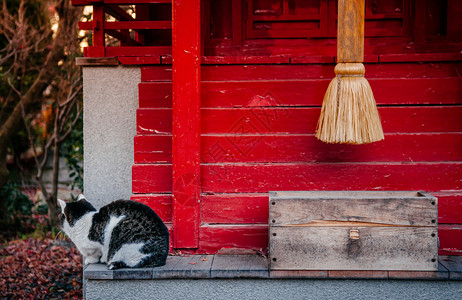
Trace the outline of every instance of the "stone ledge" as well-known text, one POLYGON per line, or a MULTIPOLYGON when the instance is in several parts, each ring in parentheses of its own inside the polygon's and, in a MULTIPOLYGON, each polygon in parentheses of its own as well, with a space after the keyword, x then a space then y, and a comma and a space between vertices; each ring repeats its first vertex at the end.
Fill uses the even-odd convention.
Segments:
POLYGON ((327 279, 365 279, 440 280, 462 280, 462 256, 439 256, 439 270, 435 272, 407 271, 341 271, 335 270, 327 271, 285 270, 270 271, 266 258, 254 255, 191 255, 189 256, 168 256, 166 265, 154 268, 131 269, 129 268, 113 270, 108 270, 106 264, 93 264, 86 266, 83 273, 86 280, 135 280, 158 279, 195 279, 224 278, 255 278, 266 279, 270 278, 279 279, 288 278, 292 279, 296 278, 327 279))

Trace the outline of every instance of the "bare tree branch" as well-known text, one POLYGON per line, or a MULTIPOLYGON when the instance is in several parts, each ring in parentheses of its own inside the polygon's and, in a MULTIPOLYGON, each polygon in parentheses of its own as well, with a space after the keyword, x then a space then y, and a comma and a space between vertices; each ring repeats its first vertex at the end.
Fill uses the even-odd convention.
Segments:
POLYGON ((80 69, 75 67, 73 55, 79 50, 78 22, 81 15, 81 9, 72 7, 70 0, 50 0, 34 1, 20 0, 15 9, 9 8, 6 0, 2 0, 2 12, 0 16, 0 33, 7 42, 0 51, 0 60, 2 76, 0 82, 10 88, 7 98, 2 98, 0 114, 0 188, 8 178, 8 170, 6 166, 6 158, 10 142, 24 123, 28 141, 34 153, 34 159, 37 170, 37 181, 48 203, 50 221, 56 222, 56 198, 58 183, 58 179, 60 144, 67 138, 75 125, 81 113, 79 102, 82 89, 80 77, 80 69), (44 123, 43 145, 43 153, 40 155, 34 129, 36 122, 36 110, 40 108, 51 113, 53 124, 44 123), (53 150, 53 174, 51 190, 45 186, 43 178, 49 155, 53 150), (58 23, 57 30, 53 33, 50 20, 47 16, 49 6, 53 5, 57 14, 56 19, 58 23), (54 103, 51 111, 44 109, 49 105, 47 101, 54 103), (46 18, 33 21, 29 18, 38 16, 46 18), (40 13, 33 12, 31 7, 39 9, 40 13))

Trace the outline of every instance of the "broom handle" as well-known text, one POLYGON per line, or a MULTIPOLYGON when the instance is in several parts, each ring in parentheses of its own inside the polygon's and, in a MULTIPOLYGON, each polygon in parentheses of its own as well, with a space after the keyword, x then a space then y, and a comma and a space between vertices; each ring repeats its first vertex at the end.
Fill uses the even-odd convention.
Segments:
POLYGON ((338 5, 338 22, 337 55, 337 63, 360 63, 364 61, 364 22, 365 0, 339 0, 338 5))

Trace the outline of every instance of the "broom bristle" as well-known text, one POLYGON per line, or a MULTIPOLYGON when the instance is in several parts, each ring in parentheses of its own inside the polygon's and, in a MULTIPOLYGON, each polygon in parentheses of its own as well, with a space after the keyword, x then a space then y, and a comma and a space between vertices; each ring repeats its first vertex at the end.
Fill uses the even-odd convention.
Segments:
POLYGON ((379 115, 371 88, 368 82, 364 77, 364 66, 360 63, 343 63, 337 64, 335 72, 342 77, 337 76, 332 80, 325 94, 316 133, 317 138, 327 143, 367 144, 384 139, 383 131, 379 115))

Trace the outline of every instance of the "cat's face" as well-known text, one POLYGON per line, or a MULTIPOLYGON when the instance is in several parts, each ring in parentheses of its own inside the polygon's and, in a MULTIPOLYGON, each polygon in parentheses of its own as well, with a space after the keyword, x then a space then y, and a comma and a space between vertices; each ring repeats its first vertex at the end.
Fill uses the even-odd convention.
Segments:
POLYGON ((77 221, 81 218, 87 213, 93 211, 97 210, 87 201, 83 195, 80 195, 77 201, 67 203, 62 200, 58 199, 59 204, 61 208, 62 214, 60 219, 62 223, 62 228, 74 226, 77 221))

